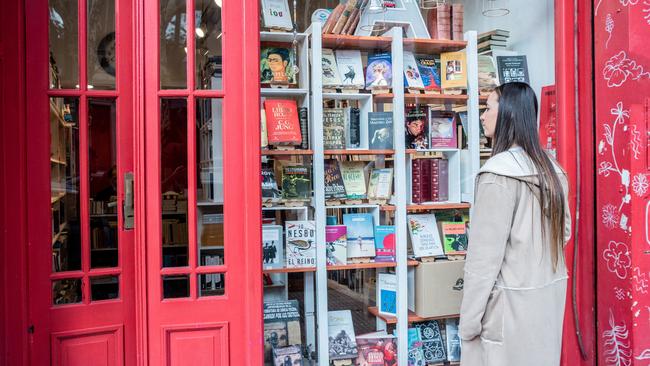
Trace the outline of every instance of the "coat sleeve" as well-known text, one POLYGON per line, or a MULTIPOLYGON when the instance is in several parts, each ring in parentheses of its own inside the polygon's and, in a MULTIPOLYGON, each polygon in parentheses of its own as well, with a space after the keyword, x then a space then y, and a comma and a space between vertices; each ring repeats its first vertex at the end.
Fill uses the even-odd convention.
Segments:
POLYGON ((463 296, 459 332, 462 340, 471 340, 480 335, 482 331, 482 320, 489 297, 501 268, 510 234, 515 206, 515 192, 510 192, 502 177, 489 173, 484 173, 479 177, 470 225, 469 243, 465 267, 463 296))

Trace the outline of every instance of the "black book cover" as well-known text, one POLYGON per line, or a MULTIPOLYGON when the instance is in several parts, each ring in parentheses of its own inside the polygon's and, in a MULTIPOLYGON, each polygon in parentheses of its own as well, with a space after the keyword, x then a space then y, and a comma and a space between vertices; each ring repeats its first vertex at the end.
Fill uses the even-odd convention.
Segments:
POLYGON ((528 73, 527 60, 525 54, 520 56, 497 56, 497 60, 499 79, 500 83, 502 84, 510 82, 520 82, 529 83, 529 77, 528 73))
POLYGON ((346 193, 344 184, 338 162, 339 161, 332 159, 328 160, 325 160, 324 164, 325 174, 325 200, 338 199, 346 199, 346 193))
POLYGON ((282 197, 285 199, 310 199, 311 195, 311 169, 307 166, 288 166, 283 169, 282 186, 282 197))
POLYGON ((341 108, 325 108, 323 111, 323 144, 325 149, 345 149, 346 144, 345 133, 345 109, 341 108))
POLYGON ((349 141, 348 148, 360 148, 360 112, 359 108, 350 108, 349 119, 348 131, 349 135, 349 141))
POLYGON ((269 198, 273 199, 276 198, 280 198, 280 194, 275 176, 274 169, 267 167, 262 167, 261 173, 262 181, 262 198, 269 198))
POLYGON ((406 149, 429 149, 428 139, 429 135, 428 131, 429 127, 427 107, 411 107, 406 110, 405 126, 406 140, 406 149))
POLYGON ((370 149, 393 149, 393 127, 392 112, 368 112, 368 145, 370 149))
POLYGON ((309 149, 309 132, 308 113, 308 109, 304 107, 298 108, 298 112, 302 141, 300 147, 303 149, 309 149))

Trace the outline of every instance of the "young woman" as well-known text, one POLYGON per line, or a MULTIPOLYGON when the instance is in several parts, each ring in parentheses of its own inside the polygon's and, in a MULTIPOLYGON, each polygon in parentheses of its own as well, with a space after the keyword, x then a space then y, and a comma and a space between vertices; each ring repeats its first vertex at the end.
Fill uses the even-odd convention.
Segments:
POLYGON ((476 178, 475 199, 470 227, 469 245, 465 267, 464 294, 461 309, 460 334, 462 341, 462 366, 554 366, 560 363, 562 332, 567 276, 563 248, 571 233, 570 211, 568 207, 566 174, 546 153, 538 143, 537 122, 537 103, 534 91, 525 83, 508 83, 497 88, 488 98, 487 109, 480 118, 486 135, 493 139, 493 155, 480 170, 476 178))

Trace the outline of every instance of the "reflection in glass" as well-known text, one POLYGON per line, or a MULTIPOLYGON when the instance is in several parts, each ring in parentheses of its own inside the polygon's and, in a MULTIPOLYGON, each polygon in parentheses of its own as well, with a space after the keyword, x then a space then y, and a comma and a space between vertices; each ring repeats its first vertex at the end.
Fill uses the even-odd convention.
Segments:
POLYGON ((196 77, 195 81, 197 89, 222 89, 222 32, 221 3, 213 0, 195 0, 195 69, 196 77))
POLYGON ((160 89, 183 89, 187 87, 186 77, 187 53, 187 49, 186 0, 160 0, 160 7, 160 89))
POLYGON ((90 279, 91 289, 91 293, 92 301, 96 301, 105 300, 115 299, 119 298, 119 276, 103 276, 101 277, 94 277, 90 279))
POLYGON ((225 274, 221 273, 212 273, 210 274, 202 274, 198 275, 198 283, 200 296, 223 296, 225 293, 225 274))
POLYGON ((118 265, 118 208, 117 191, 116 136, 116 99, 100 99, 91 98, 88 102, 89 186, 90 197, 89 202, 90 230, 91 262, 91 268, 114 267, 118 265))
POLYGON ((178 298, 189 297, 189 275, 174 275, 172 276, 162 276, 163 286, 163 298, 167 299, 172 298, 178 298))
POLYGON ((52 271, 56 272, 77 270, 81 269, 80 201, 79 192, 79 131, 78 118, 79 102, 78 98, 50 98, 50 136, 51 140, 50 149, 51 198, 52 222, 52 271))
POLYGON ((187 196, 188 180, 187 163, 188 159, 187 152, 187 99, 161 99, 161 146, 161 181, 162 203, 162 267, 179 267, 188 265, 188 237, 187 214, 187 196))
POLYGON ((61 280, 53 281, 52 286, 52 294, 53 304, 56 305, 79 303, 82 301, 81 279, 65 279, 61 280))
POLYGON ((50 88, 55 89, 79 89, 78 60, 78 15, 77 0, 49 0, 49 18, 50 88))
POLYGON ((87 0, 87 53, 88 89, 115 89, 116 61, 115 16, 115 0, 87 0))

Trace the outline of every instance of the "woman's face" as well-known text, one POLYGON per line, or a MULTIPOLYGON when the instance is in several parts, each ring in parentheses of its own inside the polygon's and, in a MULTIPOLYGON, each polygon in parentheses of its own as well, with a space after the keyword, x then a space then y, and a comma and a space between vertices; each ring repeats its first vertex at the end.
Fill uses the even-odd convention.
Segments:
POLYGON ((493 138, 495 133, 497 119, 499 106, 498 96, 496 92, 492 92, 489 96, 487 102, 487 108, 483 113, 480 118, 483 128, 485 136, 489 138, 493 138))

